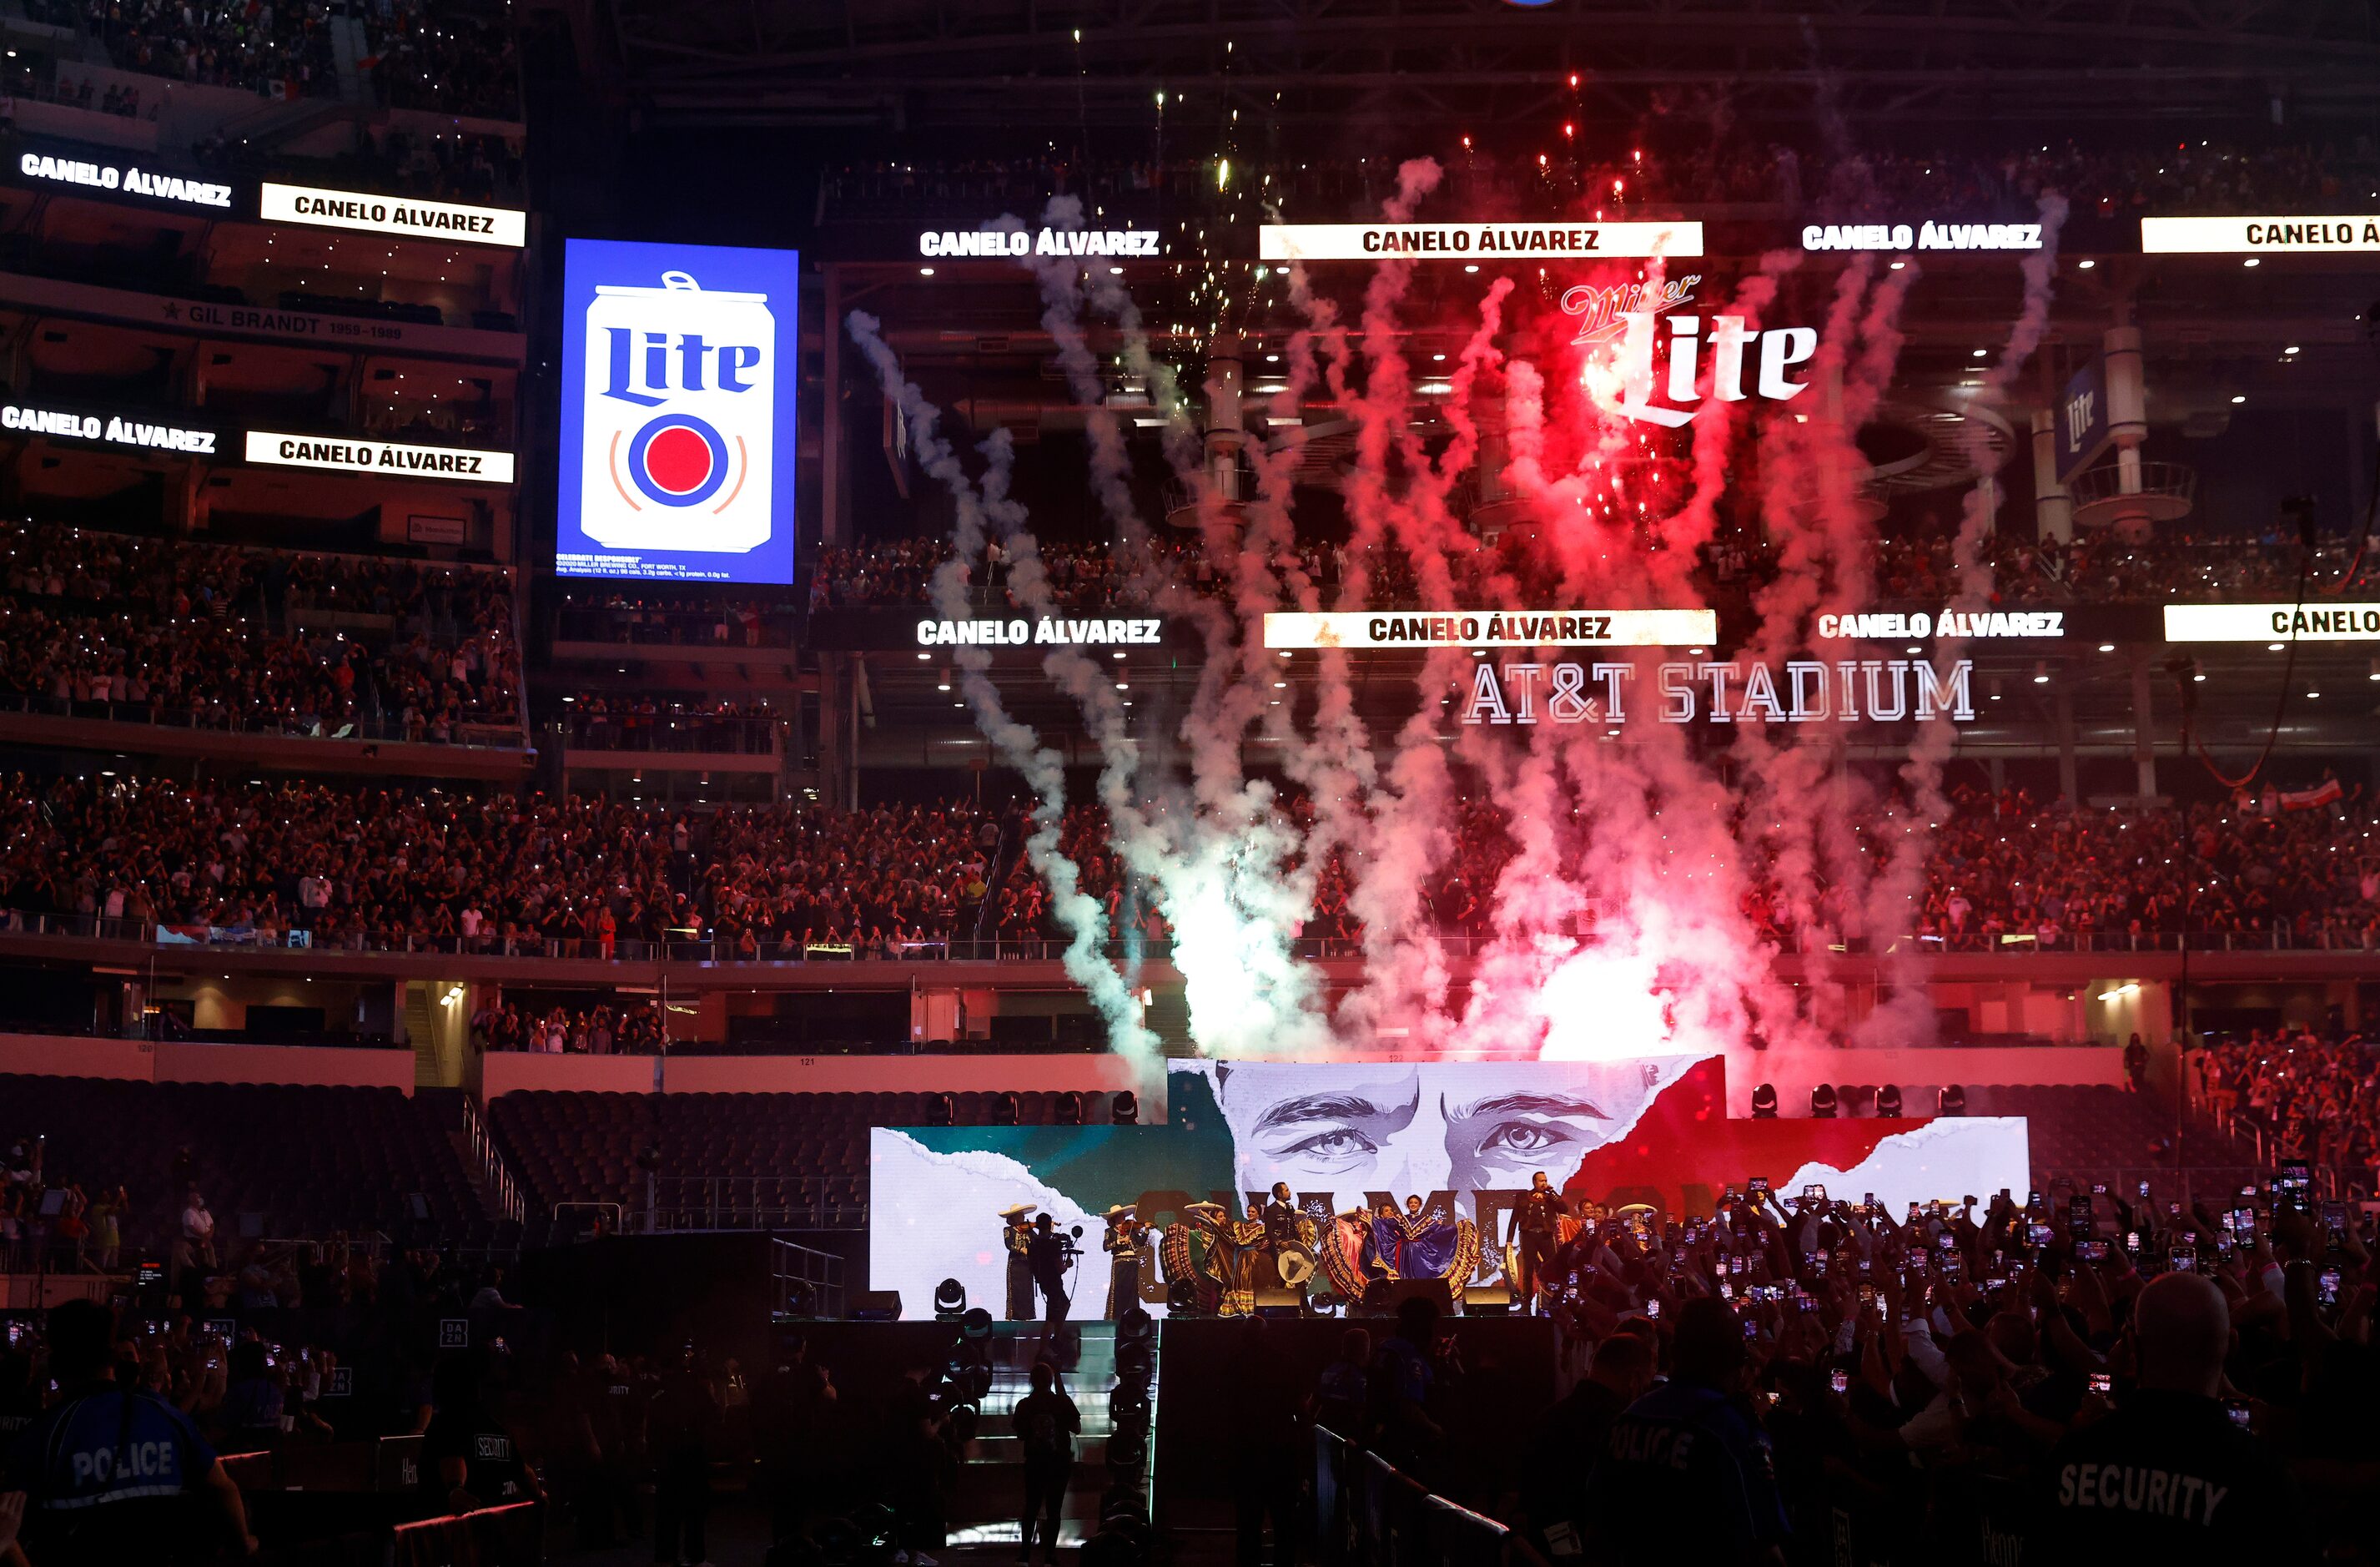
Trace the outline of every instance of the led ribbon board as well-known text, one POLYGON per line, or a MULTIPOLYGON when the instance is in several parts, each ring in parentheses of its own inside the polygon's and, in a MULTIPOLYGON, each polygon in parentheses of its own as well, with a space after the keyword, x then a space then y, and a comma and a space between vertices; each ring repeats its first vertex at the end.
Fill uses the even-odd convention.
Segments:
POLYGON ((1638 610, 1581 609, 1577 610, 1460 611, 1419 613, 1331 612, 1320 613, 1268 613, 1264 618, 1264 647, 1276 650, 1336 649, 1368 650, 1445 645, 1524 648, 1707 645, 1718 638, 1717 613, 1707 610, 1664 609, 1638 610))
POLYGON ((1567 220, 1485 224, 1272 225, 1259 229, 1259 260, 1271 261, 1412 260, 1454 261, 1699 256, 1704 253, 1703 225, 1694 221, 1581 224, 1567 220))

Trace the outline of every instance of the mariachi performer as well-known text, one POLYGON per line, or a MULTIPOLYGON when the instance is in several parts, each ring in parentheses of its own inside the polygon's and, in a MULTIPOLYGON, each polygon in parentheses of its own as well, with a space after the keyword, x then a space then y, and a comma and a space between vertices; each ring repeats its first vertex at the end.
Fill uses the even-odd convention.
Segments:
POLYGON ((1034 1288, 1030 1252, 1034 1233, 1028 1218, 1035 1212, 1036 1205, 1019 1203, 1002 1210, 1001 1216, 1003 1221, 1002 1242, 1006 1254, 1006 1320, 1023 1322, 1035 1319, 1034 1288))
POLYGON ((1107 1229, 1101 1244, 1110 1259, 1111 1273, 1106 1315, 1110 1320, 1118 1319, 1139 1304, 1140 1282, 1152 1254, 1148 1232, 1138 1222, 1133 1204, 1119 1204, 1106 1211, 1107 1229))
POLYGON ((1297 1205, 1287 1182, 1276 1182, 1259 1212, 1268 1260, 1257 1272, 1264 1288, 1275 1285, 1301 1294, 1318 1269, 1322 1234, 1316 1218, 1297 1205))
POLYGON ((1233 1220, 1220 1203, 1193 1203, 1183 1210, 1189 1221, 1207 1235, 1208 1243, 1200 1270, 1214 1282, 1217 1315, 1227 1317, 1253 1315, 1257 1268, 1263 1249, 1264 1227, 1261 1219, 1233 1220))
POLYGON ((1520 1196, 1513 1211, 1511 1251, 1507 1260, 1508 1276, 1524 1309, 1534 1312, 1544 1309, 1540 1298, 1552 1273, 1552 1264, 1567 1238, 1576 1233, 1575 1213, 1568 1200, 1551 1186, 1547 1172, 1534 1173, 1531 1189, 1520 1196))
POLYGON ((1161 1278, 1168 1291, 1170 1313, 1213 1315, 1219 1304, 1219 1290, 1207 1267, 1207 1256, 1211 1245, 1211 1233, 1185 1208, 1160 1233, 1157 1250, 1161 1278), (1173 1303, 1176 1290, 1188 1286, 1188 1299, 1177 1306, 1173 1303))

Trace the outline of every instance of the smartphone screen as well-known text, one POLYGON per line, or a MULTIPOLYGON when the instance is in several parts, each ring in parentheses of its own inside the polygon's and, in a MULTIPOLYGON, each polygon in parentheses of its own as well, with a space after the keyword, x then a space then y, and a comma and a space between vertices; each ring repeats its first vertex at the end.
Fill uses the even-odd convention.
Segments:
POLYGON ((2225 1405, 2228 1415, 2234 1425, 2243 1429, 2249 1428, 2251 1424, 2251 1410, 2247 1402, 2240 1399, 2227 1400, 2225 1405))
POLYGON ((1832 1391, 1839 1395, 1848 1392, 1849 1378, 1847 1371, 1838 1368, 1831 1372, 1829 1380, 1832 1391))
POLYGON ((2112 1391, 2112 1375, 2103 1371, 2091 1373, 2089 1377, 2089 1390, 2092 1393, 2102 1396, 2109 1395, 2112 1391))

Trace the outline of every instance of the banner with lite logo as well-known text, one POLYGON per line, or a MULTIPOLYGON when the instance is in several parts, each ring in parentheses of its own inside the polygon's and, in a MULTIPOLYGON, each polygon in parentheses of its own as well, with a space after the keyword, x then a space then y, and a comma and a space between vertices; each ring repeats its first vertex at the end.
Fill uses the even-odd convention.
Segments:
POLYGON ((1462 261, 1703 255, 1703 225, 1693 221, 1593 223, 1556 220, 1488 224, 1271 225, 1259 229, 1259 260, 1269 261, 1390 259, 1462 261))
POLYGON ((574 239, 565 242, 556 573, 561 576, 783 585, 792 582, 795 519, 798 255, 791 250, 574 239))

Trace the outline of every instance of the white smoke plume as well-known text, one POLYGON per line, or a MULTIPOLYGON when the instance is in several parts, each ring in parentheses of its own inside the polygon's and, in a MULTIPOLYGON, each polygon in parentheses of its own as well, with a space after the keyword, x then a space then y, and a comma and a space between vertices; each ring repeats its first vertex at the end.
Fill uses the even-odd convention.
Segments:
MULTIPOLYGON (((1159 1043, 1142 1021, 1140 1002, 1104 952, 1108 933, 1104 909, 1079 886, 1079 869, 1059 850, 1065 802, 1063 758, 1008 712, 989 673, 990 654, 978 645, 952 650, 961 688, 983 733, 1004 762, 1022 776, 1037 800, 1024 852, 1051 890, 1053 912, 1071 937, 1062 957, 1068 976, 1083 988, 1108 1026, 1111 1048, 1136 1065, 1145 1087, 1161 1087, 1159 1043)), ((968 565, 982 562, 987 537, 996 530, 1012 554, 1011 590, 1041 613, 1049 608, 1046 578, 1019 506, 1007 493, 1014 445, 1005 430, 996 431, 978 448, 986 462, 980 479, 970 479, 957 453, 939 431, 940 412, 904 374, 875 318, 856 310, 847 317, 847 328, 909 423, 917 461, 952 496, 954 507, 953 556, 936 570, 931 589, 938 614, 952 619, 968 618, 968 565)), ((1053 667, 1053 677, 1080 679, 1076 671, 1053 667)))

